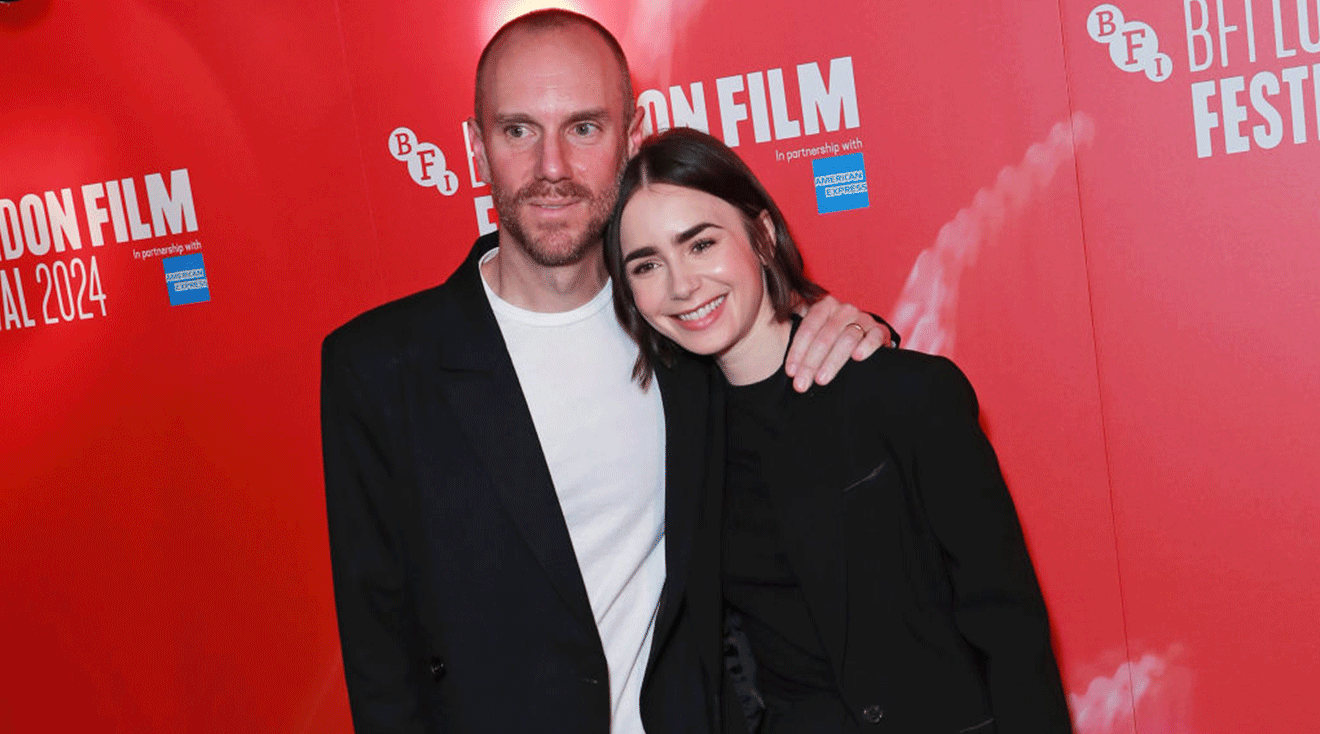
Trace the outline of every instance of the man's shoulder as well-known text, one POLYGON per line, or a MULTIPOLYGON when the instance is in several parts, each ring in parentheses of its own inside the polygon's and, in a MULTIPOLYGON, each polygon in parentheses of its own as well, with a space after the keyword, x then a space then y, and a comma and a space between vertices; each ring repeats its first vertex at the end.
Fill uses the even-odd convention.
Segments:
POLYGON ((338 355, 358 360, 384 359, 391 360, 418 349, 433 346, 444 340, 449 331, 472 321, 474 310, 482 307, 484 298, 477 272, 477 250, 483 245, 483 238, 468 258, 441 284, 384 303, 359 314, 332 331, 323 341, 323 354, 327 357, 338 355))
POLYGON ((418 321, 428 320, 442 310, 446 298, 445 291, 451 287, 447 283, 428 288, 373 307, 357 315, 331 332, 325 340, 349 344, 370 343, 378 346, 405 338, 416 330, 418 321))

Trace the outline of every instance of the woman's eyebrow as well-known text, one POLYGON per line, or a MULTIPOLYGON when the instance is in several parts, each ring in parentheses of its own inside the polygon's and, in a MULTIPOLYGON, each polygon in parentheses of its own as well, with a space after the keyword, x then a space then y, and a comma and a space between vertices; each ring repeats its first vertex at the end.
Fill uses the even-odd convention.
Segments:
MULTIPOLYGON (((674 244, 681 244, 693 238, 708 228, 716 228, 720 226, 710 222, 701 222, 676 234, 673 239, 674 244)), ((634 250, 623 258, 623 263, 627 264, 633 260, 653 256, 659 253, 656 247, 646 246, 634 250)))
POLYGON ((646 246, 635 250, 624 257, 623 262, 625 265, 633 260, 652 256, 658 254, 657 248, 650 246, 646 246))
POLYGON ((694 237, 706 228, 715 227, 719 226, 709 222, 702 222, 691 227, 677 234, 673 240, 676 244, 681 244, 694 237))

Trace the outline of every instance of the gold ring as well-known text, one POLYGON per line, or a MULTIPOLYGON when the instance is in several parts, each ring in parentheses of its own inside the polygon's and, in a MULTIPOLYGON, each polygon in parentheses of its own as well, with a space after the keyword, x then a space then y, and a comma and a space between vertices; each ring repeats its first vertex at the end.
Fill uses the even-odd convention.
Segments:
POLYGON ((866 329, 859 324, 855 322, 851 322, 845 326, 845 330, 850 327, 854 327, 858 329, 864 339, 866 333, 866 329))

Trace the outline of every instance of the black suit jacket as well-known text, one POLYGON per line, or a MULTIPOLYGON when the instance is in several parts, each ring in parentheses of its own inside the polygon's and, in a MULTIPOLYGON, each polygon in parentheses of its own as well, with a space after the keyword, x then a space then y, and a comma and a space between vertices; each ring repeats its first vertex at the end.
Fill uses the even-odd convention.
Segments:
POLYGON ((1009 734, 1054 734, 1072 731, 1065 696, 1052 649, 1046 611, 1015 511, 994 453, 977 420, 977 401, 972 387, 952 361, 908 351, 881 350, 866 361, 847 365, 832 384, 787 396, 790 425, 765 460, 764 473, 786 556, 799 582, 833 669, 839 692, 859 726, 879 732, 1009 734))
MULTIPOLYGON (((478 257, 496 243, 492 235, 479 241, 465 263, 442 285, 368 311, 329 335, 323 343, 322 426, 331 557, 344 667, 357 732, 551 732, 607 734, 610 718, 607 663, 567 529, 514 368, 479 280, 478 257)), ((684 600, 701 493, 715 468, 707 461, 709 372, 703 365, 685 360, 657 373, 666 419, 666 579, 641 696, 643 719, 649 732, 704 732, 717 727, 710 690, 719 620, 715 613, 693 614, 684 600)))

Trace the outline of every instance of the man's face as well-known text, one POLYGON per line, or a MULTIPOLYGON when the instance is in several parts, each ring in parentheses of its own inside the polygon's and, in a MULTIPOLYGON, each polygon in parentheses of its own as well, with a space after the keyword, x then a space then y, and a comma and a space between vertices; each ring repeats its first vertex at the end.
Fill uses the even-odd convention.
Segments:
POLYGON ((589 29, 571 27, 516 33, 503 40, 479 84, 485 84, 481 118, 473 129, 473 146, 482 175, 491 186, 502 233, 539 265, 553 267, 576 263, 597 249, 617 193, 617 178, 622 166, 641 139, 640 115, 631 114, 631 100, 623 100, 621 70, 605 42, 589 29))

